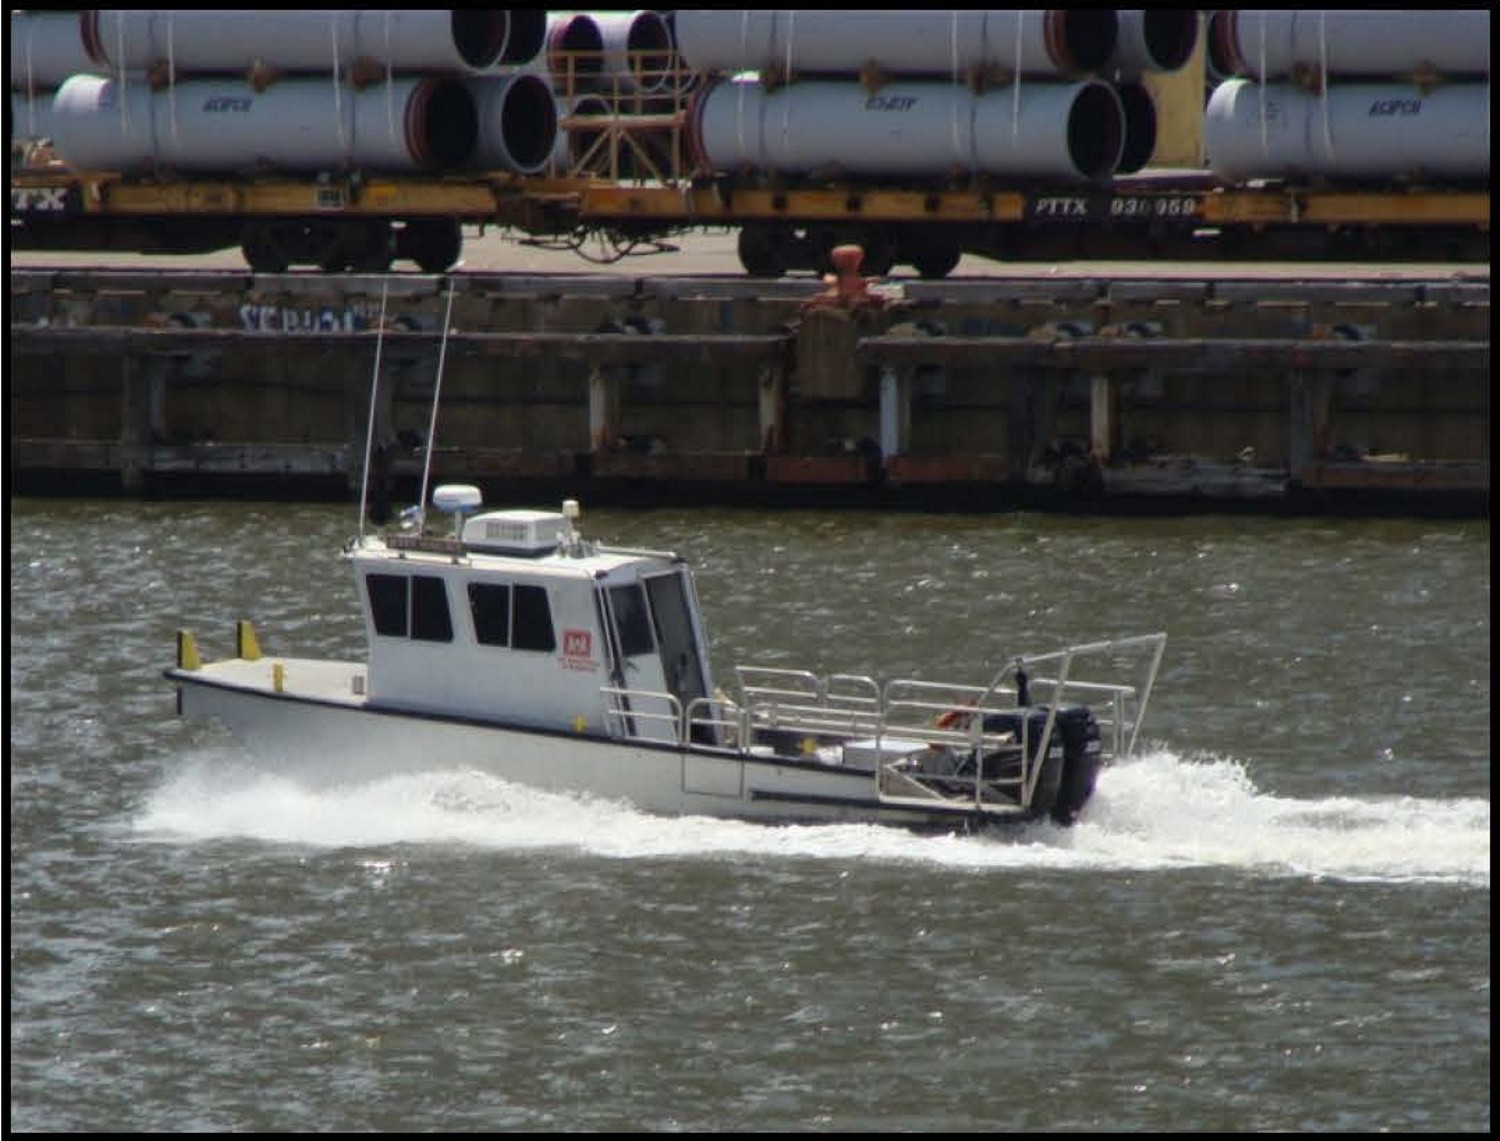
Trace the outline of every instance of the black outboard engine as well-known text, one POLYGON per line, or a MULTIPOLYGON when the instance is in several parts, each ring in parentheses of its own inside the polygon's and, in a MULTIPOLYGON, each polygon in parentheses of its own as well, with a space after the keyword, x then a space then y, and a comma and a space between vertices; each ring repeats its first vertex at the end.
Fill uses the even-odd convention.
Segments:
POLYGON ((1048 706, 1034 706, 1022 712, 986 714, 983 724, 986 733, 1013 733, 1018 745, 989 752, 984 759, 984 778, 1018 780, 1021 772, 1021 749, 1019 744, 1024 738, 1032 765, 1041 765, 1029 811, 1030 819, 1052 818, 1058 824, 1071 825, 1092 794, 1102 761, 1101 733, 1091 709, 1083 706, 1059 706, 1046 758, 1038 757, 1048 715, 1048 706))
POLYGON ((1103 758, 1100 728, 1091 710, 1087 706, 1060 707, 1054 733, 1062 732, 1064 749, 1063 773, 1060 788, 1051 809, 1051 817, 1056 823, 1067 826, 1072 824, 1093 794, 1103 758))

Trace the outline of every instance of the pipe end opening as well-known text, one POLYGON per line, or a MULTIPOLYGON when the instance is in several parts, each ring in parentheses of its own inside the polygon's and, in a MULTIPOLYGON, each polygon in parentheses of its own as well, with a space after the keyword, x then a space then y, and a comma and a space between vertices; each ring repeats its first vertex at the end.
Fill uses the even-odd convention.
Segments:
POLYGON ((1105 66, 1115 49, 1118 37, 1118 19, 1113 9, 1094 8, 1060 10, 1048 14, 1057 16, 1061 22, 1053 53, 1058 65, 1067 71, 1094 72, 1105 66))
POLYGON ((500 60, 507 44, 509 19, 504 11, 460 9, 450 13, 450 26, 453 43, 465 65, 476 70, 481 70, 492 66, 500 60))
POLYGON ((1069 111, 1067 133, 1069 156, 1078 175, 1090 180, 1106 179, 1115 172, 1121 160, 1124 143, 1124 126, 1121 102, 1114 89, 1104 83, 1090 82, 1083 86, 1069 111))
POLYGON ((1199 15, 1195 9, 1146 9, 1143 18, 1143 33, 1150 58, 1157 69, 1167 72, 1176 71, 1187 64, 1197 46, 1199 30, 1199 15))

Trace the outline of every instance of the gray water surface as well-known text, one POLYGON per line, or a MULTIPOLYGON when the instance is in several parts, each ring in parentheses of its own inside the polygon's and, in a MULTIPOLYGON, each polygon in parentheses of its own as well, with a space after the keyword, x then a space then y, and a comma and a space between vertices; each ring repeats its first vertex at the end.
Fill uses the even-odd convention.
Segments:
POLYGON ((585 533, 614 543, 680 549, 696 567, 721 682, 742 659, 806 669, 985 681, 1006 654, 1163 628, 1170 638, 1141 756, 1110 771, 1077 828, 935 838, 864 826, 786 827, 646 816, 622 804, 545 795, 446 765, 350 786, 273 775, 218 729, 179 722, 165 681, 177 626, 193 627, 208 656, 230 654, 234 619, 252 617, 268 653, 358 657, 364 640, 340 546, 357 526, 347 507, 13 500, 10 505, 10 1125, 17 1130, 767 1130, 1212 1129, 1487 1130, 1490 1124, 1489 543, 1487 523, 1233 519, 1123 520, 1055 517, 585 510, 585 533))

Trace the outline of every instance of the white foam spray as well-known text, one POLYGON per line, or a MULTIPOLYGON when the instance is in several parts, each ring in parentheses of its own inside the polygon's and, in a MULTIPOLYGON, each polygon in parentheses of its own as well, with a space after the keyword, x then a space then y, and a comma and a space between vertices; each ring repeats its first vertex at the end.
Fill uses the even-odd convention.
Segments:
POLYGON ((205 753, 191 759, 151 796, 134 827, 141 838, 166 842, 234 838, 331 848, 410 843, 462 844, 499 849, 563 848, 611 858, 750 856, 905 862, 960 868, 1155 869, 1223 867, 1276 876, 1489 885, 1489 801, 1480 799, 1360 798, 1290 799, 1259 792, 1239 762, 1157 751, 1109 769, 1081 821, 1069 830, 1045 824, 980 836, 921 836, 898 829, 867 825, 774 826, 700 817, 666 818, 641 813, 624 804, 538 792, 472 770, 420 772, 358 784, 320 787, 256 770, 233 755, 205 753))

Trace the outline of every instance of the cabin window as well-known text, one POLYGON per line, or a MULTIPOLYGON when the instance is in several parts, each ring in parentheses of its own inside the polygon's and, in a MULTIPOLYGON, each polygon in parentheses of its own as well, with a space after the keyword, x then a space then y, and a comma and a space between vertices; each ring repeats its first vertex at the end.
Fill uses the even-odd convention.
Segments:
POLYGON ((546 588, 540 586, 470 583, 469 598, 476 639, 480 644, 501 647, 510 646, 519 650, 552 651, 557 646, 546 588))
POLYGON ((452 642, 452 626, 444 580, 438 577, 371 574, 366 577, 366 586, 373 623, 377 634, 395 637, 409 637, 420 640, 452 642))
POLYGON ((645 593, 639 583, 610 587, 610 600, 618 633, 622 655, 627 658, 654 652, 655 647, 645 593))
POLYGON ((412 576, 411 637, 418 640, 442 642, 452 642, 453 634, 445 582, 441 577, 412 576))
POLYGON ((405 637, 407 633, 407 576, 371 574, 366 577, 366 586, 373 623, 377 634, 386 636, 405 637))
POLYGON ((517 649, 551 651, 555 649, 556 644, 547 593, 544 587, 516 585, 514 596, 514 615, 513 646, 517 649))
POLYGON ((510 586, 471 582, 468 592, 476 639, 479 644, 504 647, 509 645, 510 620, 510 586))

